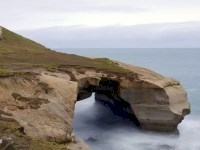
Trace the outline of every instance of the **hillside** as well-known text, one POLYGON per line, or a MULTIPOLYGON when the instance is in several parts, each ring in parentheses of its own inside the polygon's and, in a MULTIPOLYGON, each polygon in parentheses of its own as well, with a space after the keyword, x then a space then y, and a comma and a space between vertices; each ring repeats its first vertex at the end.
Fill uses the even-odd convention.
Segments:
POLYGON ((4 28, 2 28, 2 36, 3 40, 0 40, 0 63, 1 67, 0 73, 7 72, 13 69, 13 65, 30 67, 37 66, 43 67, 50 68, 50 69, 58 67, 62 65, 68 66, 79 67, 94 68, 106 71, 125 73, 127 73, 127 70, 121 68, 117 65, 108 59, 104 58, 100 59, 91 59, 71 54, 67 54, 54 51, 47 48, 37 43, 4 28))
POLYGON ((75 106, 76 102, 90 97, 94 92, 96 102, 102 102, 109 103, 116 108, 124 111, 129 117, 140 129, 163 132, 175 132, 179 123, 184 119, 184 116, 190 114, 190 105, 188 101, 186 93, 178 81, 163 76, 148 69, 142 68, 137 66, 125 64, 121 62, 112 61, 106 58, 102 58, 92 59, 75 55, 61 53, 48 49, 37 43, 14 33, 2 27, 0 42, 0 142, 0 149, 5 149, 9 146, 17 150, 75 150, 79 149, 86 150, 90 150, 90 148, 79 140, 73 132, 73 121, 75 106))

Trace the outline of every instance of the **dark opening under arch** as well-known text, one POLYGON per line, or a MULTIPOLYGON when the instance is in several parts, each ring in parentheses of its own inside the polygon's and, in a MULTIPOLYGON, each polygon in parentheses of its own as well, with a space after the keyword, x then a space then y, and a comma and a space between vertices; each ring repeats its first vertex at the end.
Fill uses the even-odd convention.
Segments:
POLYGON ((80 81, 81 86, 79 89, 77 100, 78 101, 88 98, 92 95, 93 91, 95 94, 95 101, 96 101, 108 106, 112 111, 114 114, 119 116, 123 118, 123 119, 127 119, 133 121, 136 126, 140 128, 140 124, 137 118, 134 113, 134 112, 131 108, 130 104, 121 98, 120 98, 119 94, 120 90, 119 82, 105 77, 102 77, 98 83, 98 85, 91 85, 88 78, 82 79, 82 81, 80 81))

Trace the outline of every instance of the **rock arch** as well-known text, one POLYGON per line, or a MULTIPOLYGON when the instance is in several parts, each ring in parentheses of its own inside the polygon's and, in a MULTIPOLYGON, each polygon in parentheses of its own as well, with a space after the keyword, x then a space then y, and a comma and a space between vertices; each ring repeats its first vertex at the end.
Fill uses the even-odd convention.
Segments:
POLYGON ((95 99, 98 100, 109 101, 109 102, 119 106, 123 109, 127 109, 127 112, 132 116, 134 121, 136 121, 137 125, 140 125, 142 129, 154 131, 168 132, 172 132, 176 131, 179 123, 183 120, 184 116, 190 113, 190 108, 189 104, 187 100, 187 95, 183 89, 179 82, 173 79, 164 77, 157 74, 148 70, 143 70, 144 72, 148 71, 148 78, 145 78, 145 74, 141 76, 136 76, 136 78, 113 77, 108 75, 98 76, 83 77, 78 80, 79 89, 77 101, 82 100, 91 96, 93 91, 95 94, 95 99))
POLYGON ((5 77, 0 79, 0 110, 0 118, 11 118, 17 121, 24 130, 24 133, 29 136, 44 139, 49 141, 62 142, 71 141, 73 138, 72 131, 73 133, 72 123, 75 106, 76 101, 84 99, 91 96, 92 92, 96 92, 96 99, 100 100, 109 101, 119 106, 133 116, 133 120, 137 121, 141 128, 146 130, 171 132, 177 130, 177 126, 184 118, 184 116, 190 113, 190 105, 187 99, 187 95, 179 82, 173 79, 164 77, 150 70, 134 66, 132 66, 128 69, 134 73, 131 77, 127 74, 123 74, 96 70, 89 68, 80 71, 80 70, 74 68, 60 71, 55 73, 43 70, 36 75, 32 74, 28 74, 5 77))
POLYGON ((79 85, 81 81, 81 87, 79 87, 79 93, 78 91, 77 101, 79 101, 88 98, 92 95, 93 92, 95 92, 95 100, 98 101, 105 103, 107 103, 111 108, 117 115, 121 115, 123 118, 127 118, 131 120, 135 123, 136 126, 140 126, 140 124, 132 109, 130 104, 126 101, 121 98, 119 94, 120 94, 120 86, 118 81, 110 79, 106 77, 103 77, 98 79, 96 78, 83 78, 80 80, 79 81, 79 85), (91 86, 91 81, 93 81, 91 86))

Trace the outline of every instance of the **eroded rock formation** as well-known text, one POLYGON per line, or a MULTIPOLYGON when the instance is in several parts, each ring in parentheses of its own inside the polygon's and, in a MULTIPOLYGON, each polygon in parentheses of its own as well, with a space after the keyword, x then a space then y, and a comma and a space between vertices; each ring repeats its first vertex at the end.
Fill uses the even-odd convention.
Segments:
POLYGON ((187 99, 187 95, 179 82, 173 79, 167 78, 149 70, 135 66, 128 65, 118 62, 121 67, 128 69, 134 74, 133 76, 123 75, 116 73, 112 73, 85 68, 77 69, 70 67, 62 67, 56 72, 50 72, 43 69, 31 70, 38 74, 28 74, 5 77, 0 77, 0 117, 6 119, 15 119, 23 129, 24 134, 28 135, 31 137, 39 138, 60 143, 74 140, 72 132, 72 121, 76 100, 82 100, 91 96, 92 92, 96 92, 96 100, 102 100, 109 101, 115 105, 117 105, 132 115, 134 121, 143 129, 155 131, 174 131, 177 129, 177 125, 183 120, 184 116, 190 113, 190 106, 187 99))
POLYGON ((124 108, 125 109, 136 117, 140 125, 143 129, 155 131, 167 132, 176 131, 178 124, 183 120, 184 116, 190 113, 190 106, 187 99, 187 95, 182 87, 179 82, 173 79, 164 77, 158 74, 147 69, 129 65, 118 63, 123 67, 129 69, 135 73, 135 78, 118 77, 114 75, 111 77, 106 75, 106 74, 98 76, 99 75, 93 75, 93 77, 88 77, 82 78, 78 78, 80 83, 79 86, 79 96, 78 96, 80 100, 90 96, 92 92, 96 92, 96 99, 112 100, 115 104, 119 103, 119 105, 125 105, 124 108), (101 83, 102 79, 107 81, 103 87, 101 83), (127 107, 124 102, 127 102, 127 107))

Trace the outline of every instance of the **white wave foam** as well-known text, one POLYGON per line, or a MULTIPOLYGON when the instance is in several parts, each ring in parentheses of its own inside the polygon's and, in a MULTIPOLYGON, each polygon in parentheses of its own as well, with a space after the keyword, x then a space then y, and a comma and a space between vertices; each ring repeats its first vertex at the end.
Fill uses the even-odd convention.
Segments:
POLYGON ((186 91, 191 92, 195 92, 199 91, 199 89, 191 88, 187 89, 186 90, 186 91))
POLYGON ((166 134, 157 134, 150 132, 145 132, 133 127, 133 125, 126 121, 122 119, 118 119, 111 113, 107 111, 109 109, 103 107, 95 106, 94 100, 90 99, 87 101, 86 99, 77 105, 77 112, 75 112, 74 126, 75 130, 74 129, 75 134, 81 138, 86 140, 91 146, 94 150, 103 150, 101 149, 110 150, 200 150, 200 141, 199 143, 200 135, 200 118, 186 117, 184 121, 178 126, 180 134, 179 136, 166 134), (96 140, 93 142, 88 142, 89 137, 96 140))

